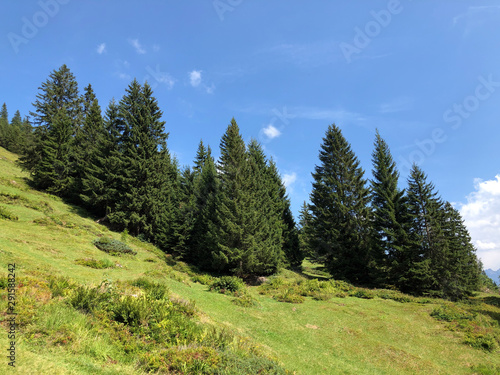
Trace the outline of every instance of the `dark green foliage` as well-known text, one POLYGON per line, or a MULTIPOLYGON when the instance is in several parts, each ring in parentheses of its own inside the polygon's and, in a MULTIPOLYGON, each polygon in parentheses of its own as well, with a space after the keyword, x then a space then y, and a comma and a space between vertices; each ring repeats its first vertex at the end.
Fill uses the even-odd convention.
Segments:
POLYGON ((312 232, 312 216, 310 208, 308 204, 304 201, 299 213, 298 233, 299 239, 299 244, 301 253, 306 257, 322 263, 325 261, 320 258, 318 253, 313 249, 312 245, 313 241, 312 232))
POLYGON ((112 255, 127 254, 137 255, 137 252, 133 251, 129 246, 122 242, 117 240, 106 237, 102 237, 95 240, 94 245, 101 250, 112 255))
POLYGON ((30 113, 36 128, 34 134, 34 144, 26 152, 21 161, 24 168, 31 172, 34 185, 38 188, 43 189, 60 196, 68 196, 72 185, 72 177, 70 159, 71 148, 74 136, 81 123, 81 115, 80 98, 78 92, 78 86, 74 76, 64 64, 60 69, 51 73, 48 80, 41 85, 37 100, 33 104, 35 111, 30 113))
POLYGON ((146 278, 140 278, 131 282, 131 285, 139 287, 145 291, 148 299, 155 300, 160 300, 168 298, 170 294, 170 290, 166 285, 152 281, 146 278))
POLYGON ((97 204, 96 200, 91 198, 98 196, 102 189, 92 190, 94 179, 103 176, 103 172, 102 147, 104 142, 105 132, 104 123, 101 114, 101 108, 96 98, 90 83, 85 89, 83 101, 83 126, 77 129, 71 152, 71 161, 73 168, 73 184, 71 194, 73 199, 77 202, 82 202, 88 209, 93 210, 97 204))
POLYGON ((0 146, 14 153, 20 154, 24 154, 27 148, 31 147, 32 139, 32 127, 27 119, 23 120, 19 111, 16 111, 10 123, 9 123, 7 107, 5 103, 4 103, 0 112, 0 146))
POLYGON ((310 245, 318 254, 324 258, 331 273, 334 278, 345 279, 355 283, 372 283, 371 261, 370 254, 370 224, 369 193, 363 177, 364 173, 356 157, 337 126, 331 125, 328 129, 322 143, 319 157, 321 164, 315 167, 313 187, 310 206, 312 214, 310 245))
POLYGON ((209 147, 205 150, 204 145, 200 142, 196 164, 194 170, 194 198, 193 221, 192 231, 190 235, 186 259, 204 269, 213 269, 212 254, 218 251, 218 223, 216 207, 219 187, 219 182, 217 174, 216 166, 209 147))
POLYGON ((403 261, 403 254, 408 241, 408 222, 405 217, 407 209, 403 191, 398 188, 399 174, 388 146, 377 131, 375 143, 375 149, 372 155, 373 169, 373 179, 371 183, 371 200, 373 211, 372 221, 374 241, 372 247, 372 255, 378 268, 379 283, 395 284, 399 272, 403 261))
POLYGON ((162 113, 150 87, 147 83, 142 87, 135 79, 129 86, 125 95, 119 105, 119 114, 124 126, 120 146, 121 150, 120 167, 117 177, 118 185, 114 210, 108 214, 109 221, 120 229, 126 229, 133 235, 141 235, 165 249, 174 247, 176 229, 173 223, 176 216, 176 197, 175 187, 177 183, 177 167, 172 161, 166 146, 167 135, 164 131, 165 122, 161 120, 162 113))
POLYGON ((228 292, 233 293, 241 291, 245 286, 243 280, 237 277, 233 276, 224 276, 214 279, 210 285, 210 289, 222 293, 228 292))

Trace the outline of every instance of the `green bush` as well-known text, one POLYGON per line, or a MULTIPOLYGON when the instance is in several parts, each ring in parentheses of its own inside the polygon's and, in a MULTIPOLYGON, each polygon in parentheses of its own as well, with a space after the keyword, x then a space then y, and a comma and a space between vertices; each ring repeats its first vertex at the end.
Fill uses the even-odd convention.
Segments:
POLYGON ((470 313, 456 306, 446 305, 441 306, 433 309, 433 311, 429 314, 433 317, 438 320, 449 322, 463 320, 474 320, 477 314, 470 313))
POLYGON ((350 295, 351 296, 364 299, 372 299, 374 298, 374 294, 371 290, 365 289, 358 289, 351 292, 350 295))
POLYGON ((465 344, 477 349, 480 349, 491 352, 495 350, 498 346, 497 341, 493 334, 485 333, 480 333, 470 332, 472 333, 467 333, 464 342, 465 344))
POLYGON ((147 297, 152 300, 158 300, 167 299, 170 293, 169 288, 164 284, 158 283, 150 280, 146 278, 142 277, 135 280, 131 282, 131 285, 136 286, 142 289, 146 292, 147 297))
POLYGON ((243 290, 245 287, 243 280, 237 277, 233 276, 222 276, 214 279, 210 285, 210 290, 214 290, 220 293, 235 293, 243 290))
POLYGON ((258 304, 257 300, 250 295, 248 294, 243 294, 233 299, 232 302, 238 306, 245 307, 253 307, 258 305, 258 304))
POLYGON ((302 295, 298 294, 293 288, 288 288, 274 296, 275 299, 280 302, 295 303, 303 303, 305 299, 302 295))
POLYGON ((98 260, 91 258, 87 258, 83 259, 79 259, 75 260, 75 264, 86 266, 95 269, 103 269, 114 268, 115 264, 111 261, 107 259, 102 260, 98 260))
POLYGON ((50 276, 47 278, 48 286, 52 293, 52 297, 65 296, 75 287, 75 283, 65 277, 60 277, 50 276))
POLYGON ((91 312, 100 309, 102 304, 110 301, 110 297, 109 293, 105 293, 101 292, 98 288, 92 287, 82 286, 78 286, 68 298, 68 303, 76 309, 81 310, 85 312, 91 312))
POLYGON ((8 220, 17 221, 18 219, 18 217, 14 214, 5 208, 1 206, 0 207, 0 219, 4 219, 8 220))
POLYGON ((129 254, 136 255, 138 252, 133 251, 129 246, 122 242, 108 237, 102 237, 94 240, 94 245, 99 249, 107 253, 112 255, 129 254))

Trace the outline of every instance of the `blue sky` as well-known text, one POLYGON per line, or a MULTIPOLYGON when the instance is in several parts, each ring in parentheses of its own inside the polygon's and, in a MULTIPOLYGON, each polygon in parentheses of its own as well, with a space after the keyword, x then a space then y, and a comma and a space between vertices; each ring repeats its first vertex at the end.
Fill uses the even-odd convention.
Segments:
POLYGON ((0 103, 6 102, 11 116, 18 108, 23 116, 29 114, 39 86, 53 70, 66 63, 78 80, 81 89, 91 82, 103 109, 114 96, 118 101, 133 78, 151 83, 163 111, 169 138, 169 147, 183 165, 191 164, 200 139, 211 145, 217 157, 220 138, 234 115, 246 141, 255 138, 263 144, 267 154, 275 159, 288 188, 296 216, 303 201, 308 199, 311 187, 311 174, 318 159, 318 151, 327 126, 335 122, 340 127, 370 178, 374 134, 377 127, 388 143, 401 171, 401 187, 405 186, 410 163, 418 162, 445 199, 454 203, 462 212, 486 268, 500 268, 500 47, 500 5, 494 1, 420 1, 400 0, 360 2, 346 1, 251 0, 117 1, 88 1, 66 0, 12 1, 1 2, 0 45, 0 103))

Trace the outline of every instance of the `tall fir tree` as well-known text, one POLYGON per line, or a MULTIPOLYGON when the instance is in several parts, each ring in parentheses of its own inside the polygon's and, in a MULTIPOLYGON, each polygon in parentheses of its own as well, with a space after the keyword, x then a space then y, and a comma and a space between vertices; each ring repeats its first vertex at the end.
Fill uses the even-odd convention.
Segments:
POLYGON ((444 262, 444 272, 440 272, 437 276, 441 291, 445 297, 452 299, 461 299, 470 295, 479 288, 480 275, 482 268, 475 254, 476 250, 473 245, 468 231, 458 210, 453 207, 448 201, 443 205, 441 217, 443 221, 441 225, 446 243, 448 252, 443 260, 444 262))
POLYGON ((34 185, 38 188, 45 189, 50 192, 62 196, 67 196, 70 190, 71 184, 70 150, 76 130, 81 123, 81 107, 77 81, 65 64, 58 69, 52 72, 46 82, 42 83, 33 106, 34 110, 31 114, 36 129, 34 135, 34 146, 21 160, 23 167, 31 172, 34 185))
POLYGON ((186 260, 195 264, 201 268, 209 270, 213 269, 212 254, 218 252, 218 227, 217 214, 216 210, 219 186, 219 182, 215 162, 212 156, 210 147, 205 148, 201 142, 200 143, 195 164, 195 168, 199 167, 199 173, 194 180, 195 203, 194 212, 194 221, 185 256, 186 260), (200 153, 204 158, 199 158, 200 153))
POLYGON ((366 284, 373 282, 372 269, 372 260, 370 254, 370 223, 369 194, 364 177, 364 172, 349 144, 343 136, 339 127, 331 125, 326 132, 319 155, 320 165, 315 167, 313 187, 311 195, 312 227, 312 246, 319 255, 324 257, 330 271, 335 278, 344 279, 354 283, 366 284))
POLYGON ((248 172, 246 148, 237 124, 233 118, 221 140, 220 148, 221 154, 218 166, 220 181, 220 188, 218 192, 217 204, 218 240, 218 249, 212 253, 213 268, 222 272, 231 272, 242 275, 246 272, 247 259, 249 255, 246 228, 249 213, 248 208, 248 172))
POLYGON ((371 182, 371 202, 373 209, 373 236, 372 253, 378 268, 379 283, 395 284, 399 272, 400 272, 403 254, 408 243, 408 230, 405 217, 407 210, 404 193, 398 186, 399 174, 387 144, 382 138, 377 129, 374 151, 372 155, 373 171, 373 178, 371 182))
POLYGON ((71 152, 71 161, 73 173, 73 183, 71 195, 76 202, 82 203, 92 210, 97 208, 93 206, 92 201, 85 200, 84 185, 84 181, 88 181, 93 176, 103 175, 102 166, 99 159, 102 157, 100 146, 104 142, 105 130, 100 106, 90 83, 85 89, 84 95, 82 99, 83 105, 83 125, 77 128, 71 152))
POLYGON ((172 161, 166 143, 168 135, 164 130, 165 122, 161 120, 162 114, 151 88, 147 83, 142 87, 135 79, 126 90, 126 94, 120 102, 119 107, 119 117, 123 120, 124 128, 121 141, 122 159, 116 205, 114 211, 108 214, 110 222, 121 228, 126 228, 131 234, 140 235, 166 249, 173 247, 174 225, 176 200, 177 170, 172 161))
POLYGON ((439 284, 437 275, 445 271, 444 264, 445 255, 447 251, 440 225, 440 215, 442 204, 434 185, 427 181, 427 175, 414 163, 410 172, 407 191, 409 228, 409 243, 404 256, 402 271, 399 276, 398 286, 404 291, 418 294, 439 292, 439 284))
POLYGON ((318 254, 312 247, 313 242, 312 225, 313 219, 311 211, 310 206, 304 201, 299 212, 298 233, 300 250, 305 258, 309 258, 317 262, 325 263, 325 259, 318 258, 318 254))

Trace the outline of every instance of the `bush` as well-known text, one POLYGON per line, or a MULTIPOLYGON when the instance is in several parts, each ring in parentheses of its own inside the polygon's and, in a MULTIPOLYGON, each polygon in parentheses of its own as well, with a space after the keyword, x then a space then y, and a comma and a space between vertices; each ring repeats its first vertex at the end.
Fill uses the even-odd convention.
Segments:
POLYGON ((88 258, 84 259, 79 259, 75 260, 75 264, 86 266, 95 269, 101 269, 114 268, 115 264, 111 261, 107 259, 102 260, 98 260, 91 258, 88 258))
POLYGON ((359 289, 351 292, 350 295, 351 296, 364 299, 372 299, 374 298, 374 294, 371 290, 365 289, 359 289))
POLYGON ((303 303, 305 299, 302 295, 298 294, 293 288, 290 288, 274 296, 275 299, 280 302, 295 303, 303 303))
POLYGON ((107 293, 102 293, 98 288, 94 288, 85 286, 78 286, 69 297, 68 302, 73 308, 87 312, 91 312, 99 309, 104 302, 109 302, 111 296, 107 293))
POLYGON ((491 352, 495 350, 498 346, 496 338, 492 334, 486 333, 476 333, 472 332, 467 334, 463 344, 465 344, 477 349, 480 349, 491 352))
POLYGON ((210 285, 210 291, 214 290, 220 293, 235 293, 243 290, 245 287, 243 280, 235 276, 222 276, 214 279, 210 285))
POLYGON ((94 245, 99 249, 107 253, 112 255, 129 254, 136 255, 138 252, 133 251, 129 246, 122 242, 108 237, 102 237, 95 240, 94 245))
POLYGON ((65 277, 59 277, 49 276, 48 279, 48 286, 52 293, 52 298, 60 296, 64 296, 68 294, 69 293, 71 289, 75 287, 75 284, 67 278, 65 277))
POLYGON ((233 299, 232 302, 238 306, 245 307, 253 307, 258 305, 258 304, 257 300, 252 297, 251 295, 247 294, 243 294, 233 299))
POLYGON ((170 293, 169 289, 166 285, 159 283, 151 281, 148 279, 143 277, 135 280, 131 282, 131 285, 136 286, 144 290, 148 299, 154 300, 158 300, 167 299, 170 293))
POLYGON ((0 219, 2 219, 2 218, 7 220, 16 221, 18 220, 18 217, 14 214, 5 208, 1 206, 0 207, 0 219))

